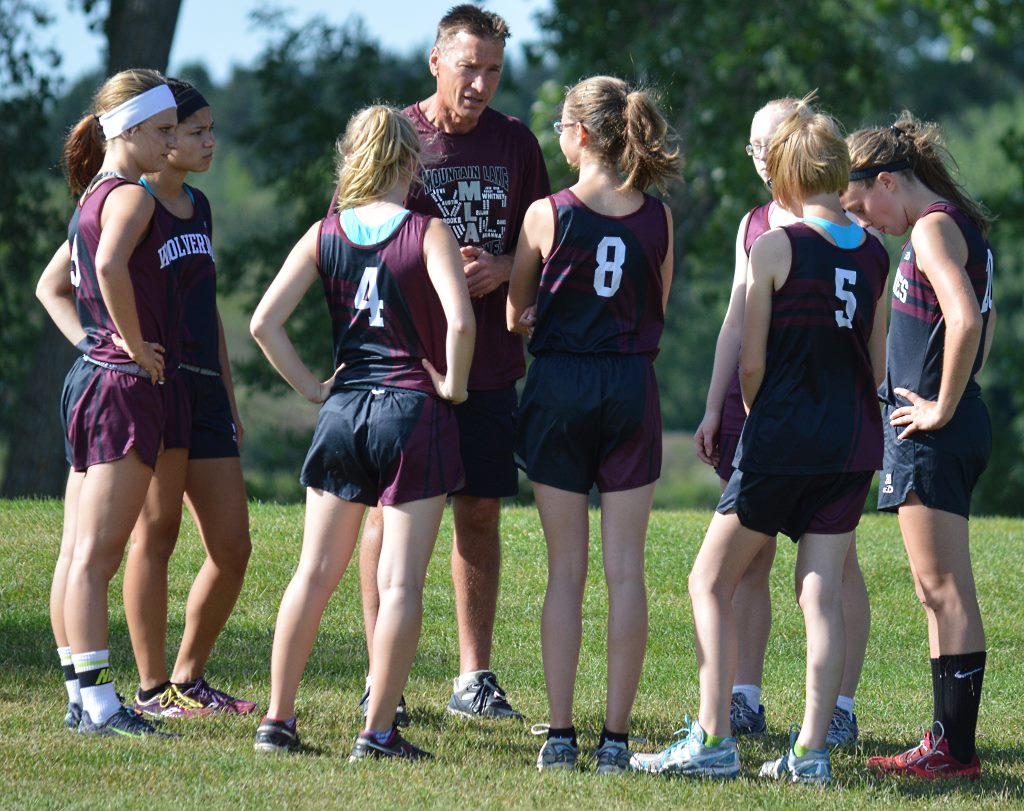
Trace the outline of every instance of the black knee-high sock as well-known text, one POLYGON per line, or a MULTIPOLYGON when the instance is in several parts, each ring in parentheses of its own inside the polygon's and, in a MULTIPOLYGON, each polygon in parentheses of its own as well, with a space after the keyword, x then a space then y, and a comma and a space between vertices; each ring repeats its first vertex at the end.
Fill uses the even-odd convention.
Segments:
POLYGON ((942 718, 943 713, 942 706, 941 671, 938 657, 930 659, 932 677, 933 699, 933 709, 932 728, 934 728, 934 724, 942 718))
POLYGON ((962 763, 971 762, 976 752, 975 737, 986 658, 985 650, 966 654, 940 656, 938 660, 941 696, 941 716, 937 720, 942 723, 949 746, 950 754, 962 763))

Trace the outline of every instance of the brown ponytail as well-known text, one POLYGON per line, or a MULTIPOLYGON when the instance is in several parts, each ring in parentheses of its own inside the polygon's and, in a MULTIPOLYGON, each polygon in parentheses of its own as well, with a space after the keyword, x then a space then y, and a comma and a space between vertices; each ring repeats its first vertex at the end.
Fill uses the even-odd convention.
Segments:
POLYGON ((148 69, 129 69, 110 77, 96 92, 93 98, 90 112, 80 120, 69 133, 64 144, 62 159, 65 175, 72 195, 77 196, 84 192, 101 166, 104 158, 106 143, 97 117, 111 110, 132 98, 166 82, 165 77, 157 71, 148 69))
POLYGON ((680 153, 678 149, 670 150, 667 145, 669 133, 668 125, 648 92, 629 88, 623 80, 607 76, 598 76, 583 80, 568 90, 565 101, 566 115, 583 124, 589 136, 588 145, 608 164, 627 177, 619 189, 632 188, 643 191, 653 184, 663 190, 665 182, 679 174, 680 153))
MULTIPOLYGON (((959 168, 947 147, 937 124, 918 120, 905 109, 891 126, 861 129, 847 137, 851 158, 851 169, 853 173, 892 164, 909 163, 909 168, 893 169, 893 173, 911 172, 924 185, 959 208, 979 229, 986 237, 993 218, 985 206, 974 200, 953 176, 959 173, 959 168)), ((870 176, 852 181, 863 183, 870 188, 876 178, 870 176)))

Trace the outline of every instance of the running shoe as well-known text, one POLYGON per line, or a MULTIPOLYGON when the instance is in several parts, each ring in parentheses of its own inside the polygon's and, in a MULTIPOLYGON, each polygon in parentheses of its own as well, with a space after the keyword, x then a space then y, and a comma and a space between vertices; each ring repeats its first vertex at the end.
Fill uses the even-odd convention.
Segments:
POLYGON ((77 703, 69 701, 67 706, 67 710, 64 719, 64 726, 70 730, 77 730, 82 717, 83 710, 81 705, 77 703))
POLYGON ((926 731, 920 745, 894 756, 876 756, 868 758, 867 765, 887 774, 906 775, 930 779, 953 778, 964 777, 972 781, 981 778, 981 764, 977 753, 969 763, 963 763, 951 756, 941 723, 935 722, 939 732, 936 738, 932 730, 926 731))
POLYGON ((597 774, 607 775, 624 773, 630 769, 632 754, 627 745, 618 741, 606 740, 594 753, 597 774))
POLYGON ((297 723, 295 718, 288 721, 275 720, 265 716, 257 729, 254 747, 256 751, 267 752, 296 753, 302 748, 297 732, 297 723))
POLYGON ((575 769, 579 751, 578 746, 573 743, 571 738, 557 737, 548 737, 540 749, 536 761, 536 766, 539 771, 556 770, 563 770, 570 771, 575 769))
POLYGON ((498 684, 495 674, 489 671, 484 671, 469 685, 463 689, 454 691, 447 707, 447 713, 469 717, 520 720, 524 717, 508 703, 505 693, 498 684))
MULTIPOLYGON (((408 726, 410 722, 407 707, 406 700, 403 693, 396 708, 394 723, 397 726, 408 726)), ((370 690, 369 685, 365 690, 358 704, 364 719, 367 715, 370 690)))
POLYGON ((388 739, 383 743, 378 743, 373 735, 365 731, 358 735, 349 758, 349 762, 355 762, 366 759, 377 758, 397 758, 415 760, 432 759, 433 755, 419 748, 407 741, 399 734, 397 726, 393 726, 388 739))
POLYGON ((214 688, 201 676, 188 688, 183 691, 184 696, 215 712, 243 715, 253 712, 257 707, 257 703, 234 697, 220 690, 214 688))
POLYGON ((112 716, 102 723, 98 724, 93 723, 88 713, 84 710, 77 730, 81 734, 86 734, 104 736, 119 736, 133 738, 143 738, 151 736, 162 738, 177 738, 177 735, 160 731, 142 715, 129 708, 122 705, 112 716))
POLYGON ((159 718, 183 718, 203 716, 208 715, 214 712, 214 708, 204 706, 198 701, 182 693, 176 685, 170 684, 166 689, 147 701, 142 701, 137 693, 135 697, 134 706, 135 710, 148 716, 159 718))
POLYGON ((734 737, 747 736, 758 736, 766 733, 766 718, 764 706, 759 704, 757 711, 750 706, 746 698, 742 693, 734 692, 731 697, 730 714, 730 720, 731 732, 734 737))
POLYGON ((634 754, 630 762, 631 768, 657 774, 680 775, 721 779, 731 779, 738 776, 740 767, 736 737, 727 737, 714 746, 706 746, 707 734, 695 719, 693 722, 679 730, 675 734, 687 733, 662 752, 655 754, 634 754))
POLYGON ((855 714, 836 707, 830 722, 825 744, 831 747, 852 746, 856 744, 859 734, 857 718, 855 714))
POLYGON ((797 756, 794 749, 799 730, 795 725, 791 728, 787 753, 783 757, 765 762, 760 769, 759 776, 799 783, 823 784, 831 781, 832 777, 829 748, 810 750, 803 756, 797 756))

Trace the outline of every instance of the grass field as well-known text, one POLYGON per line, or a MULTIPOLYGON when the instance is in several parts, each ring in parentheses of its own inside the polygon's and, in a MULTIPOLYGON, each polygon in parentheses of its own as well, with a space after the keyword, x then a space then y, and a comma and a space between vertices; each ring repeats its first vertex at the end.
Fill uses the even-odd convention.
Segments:
MULTIPOLYGON (((917 741, 931 714, 925 619, 916 599, 894 519, 872 516, 862 522, 858 545, 873 607, 873 630, 857 705, 862 738, 861 751, 834 755, 835 783, 824 789, 761 782, 755 775, 762 760, 782 754, 789 724, 800 719, 803 696, 803 629, 792 595, 793 544, 781 543, 773 578, 774 620, 764 688, 770 735, 761 741, 741 742, 742 778, 726 785, 636 775, 599 779, 587 759, 575 774, 537 774, 533 765, 541 740, 529 735, 529 723, 547 721, 538 631, 545 579, 544 545, 535 511, 509 508, 503 515, 505 554, 493 666, 527 723, 471 723, 444 714, 458 660, 448 564, 450 528, 448 513, 427 581, 424 631, 407 694, 413 718, 408 738, 439 756, 430 764, 346 763, 359 720, 356 708, 366 667, 355 571, 347 573, 329 608, 299 696, 300 731, 310 751, 294 757, 259 756, 251 747, 257 719, 229 717, 176 722, 181 740, 140 742, 82 738, 62 728, 65 698, 47 615, 48 584, 60 533, 60 502, 0 502, 0 757, 0 808, 366 808, 416 807, 619 808, 1024 808, 1024 635, 1020 610, 1023 521, 992 518, 972 520, 974 560, 990 650, 978 737, 985 777, 975 784, 917 783, 876 778, 862 765, 865 755, 907 748, 917 741)), ((647 751, 668 745, 685 712, 695 713, 699 694, 686 578, 709 514, 659 511, 652 516, 647 566, 652 632, 631 733, 648 737, 647 751)), ((214 654, 207 674, 216 685, 266 704, 272 628, 281 595, 295 564, 301 540, 302 507, 255 504, 251 506, 254 552, 242 598, 214 654)), ((603 717, 605 592, 595 542, 585 612, 585 634, 575 712, 583 752, 594 748, 603 717)), ((183 599, 203 556, 188 519, 171 570, 171 649, 180 635, 183 599)), ((120 691, 134 691, 134 669, 120 602, 118 577, 111 602, 111 657, 120 691)))

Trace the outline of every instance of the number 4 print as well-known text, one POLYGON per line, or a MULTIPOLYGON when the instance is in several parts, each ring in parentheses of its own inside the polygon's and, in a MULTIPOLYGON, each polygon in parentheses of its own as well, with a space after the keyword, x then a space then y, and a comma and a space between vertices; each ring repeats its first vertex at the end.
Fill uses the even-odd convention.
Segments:
POLYGON ((836 322, 839 327, 852 329, 853 325, 852 320, 856 310, 857 302, 853 290, 847 287, 847 284, 851 287, 856 284, 857 276, 857 271, 835 268, 835 294, 843 303, 844 309, 835 311, 836 322))
POLYGON ((369 327, 384 327, 383 315, 384 303, 380 298, 377 285, 378 267, 366 267, 364 271, 355 296, 354 306, 358 310, 370 310, 369 327))

